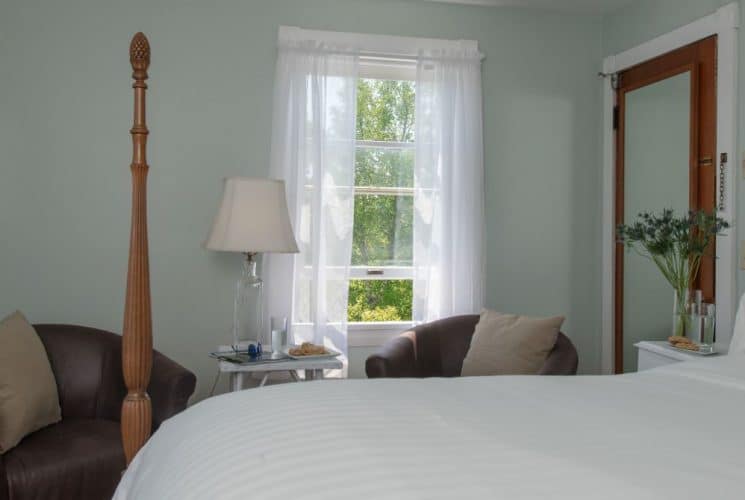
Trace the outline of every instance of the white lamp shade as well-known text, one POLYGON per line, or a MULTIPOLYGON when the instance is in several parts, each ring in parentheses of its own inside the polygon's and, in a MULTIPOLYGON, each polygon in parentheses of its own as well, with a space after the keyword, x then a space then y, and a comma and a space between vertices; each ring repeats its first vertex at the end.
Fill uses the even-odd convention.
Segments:
POLYGON ((211 250, 256 253, 297 253, 298 249, 290 221, 285 194, 285 186, 283 181, 266 179, 239 177, 232 177, 225 179, 223 196, 219 211, 214 220, 210 234, 205 244, 206 248, 211 250))

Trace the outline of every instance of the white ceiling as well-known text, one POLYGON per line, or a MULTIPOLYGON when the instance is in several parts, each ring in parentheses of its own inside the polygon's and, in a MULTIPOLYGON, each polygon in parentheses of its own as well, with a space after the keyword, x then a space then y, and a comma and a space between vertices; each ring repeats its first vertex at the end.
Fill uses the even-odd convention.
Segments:
POLYGON ((476 5, 489 6, 507 6, 546 9, 582 13, 605 14, 611 12, 631 3, 636 0, 427 0, 437 2, 476 5))

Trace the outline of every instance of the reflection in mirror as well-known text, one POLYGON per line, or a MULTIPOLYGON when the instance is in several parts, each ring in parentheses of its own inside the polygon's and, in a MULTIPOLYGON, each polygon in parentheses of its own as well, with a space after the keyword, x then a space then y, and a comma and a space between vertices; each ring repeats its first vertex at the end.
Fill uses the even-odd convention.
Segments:
MULTIPOLYGON (((689 183, 691 73, 686 72, 626 93, 625 98, 624 181, 624 222, 629 223, 635 220, 641 211, 659 212, 664 208, 671 208, 678 213, 685 213, 689 208, 689 183)), ((643 340, 664 340, 669 336, 672 317, 673 291, 654 264, 633 251, 624 250, 623 281, 623 346, 624 372, 637 371, 637 359, 634 344, 643 340)))

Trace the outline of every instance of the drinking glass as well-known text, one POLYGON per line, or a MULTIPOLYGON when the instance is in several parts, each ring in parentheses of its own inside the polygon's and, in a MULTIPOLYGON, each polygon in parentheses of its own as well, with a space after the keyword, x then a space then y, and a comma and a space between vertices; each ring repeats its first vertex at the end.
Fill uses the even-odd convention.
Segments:
POLYGON ((701 307, 700 305, 694 302, 687 305, 686 337, 696 344, 701 344, 701 328, 702 324, 701 307))
POLYGON ((702 304, 703 327, 701 347, 701 352, 713 352, 714 348, 716 315, 716 308, 715 304, 702 304))
POLYGON ((271 342, 272 352, 276 353, 281 351, 287 344, 287 317, 271 317, 271 342))

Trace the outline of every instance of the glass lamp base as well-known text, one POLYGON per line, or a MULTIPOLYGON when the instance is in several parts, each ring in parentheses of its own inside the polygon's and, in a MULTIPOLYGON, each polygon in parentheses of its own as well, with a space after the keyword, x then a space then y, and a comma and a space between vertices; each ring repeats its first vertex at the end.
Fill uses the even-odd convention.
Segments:
POLYGON ((235 346, 244 341, 258 342, 265 344, 263 337, 263 282, 256 272, 256 262, 254 258, 255 254, 248 253, 243 265, 241 275, 236 284, 234 302, 233 327, 233 341, 235 346))

